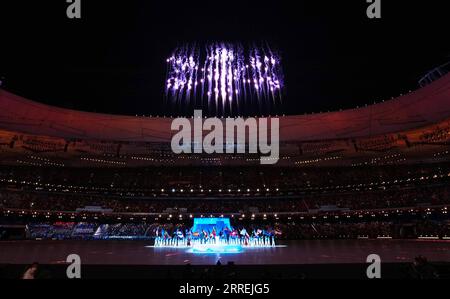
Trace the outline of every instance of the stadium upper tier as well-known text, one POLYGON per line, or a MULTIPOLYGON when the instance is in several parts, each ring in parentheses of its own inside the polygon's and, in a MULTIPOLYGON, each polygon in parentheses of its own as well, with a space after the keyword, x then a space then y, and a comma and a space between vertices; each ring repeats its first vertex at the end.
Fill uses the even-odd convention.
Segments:
MULTIPOLYGON (((428 126, 442 122, 450 117, 450 73, 425 87, 390 101, 357 109, 335 112, 296 116, 280 117, 280 142, 294 142, 317 141, 371 137, 406 131, 428 126)), ((173 118, 153 117, 137 117, 91 113, 53 107, 28 100, 4 90, 0 90, 0 130, 68 139, 140 142, 150 142, 155 143, 170 142, 172 134, 170 128, 173 118)))

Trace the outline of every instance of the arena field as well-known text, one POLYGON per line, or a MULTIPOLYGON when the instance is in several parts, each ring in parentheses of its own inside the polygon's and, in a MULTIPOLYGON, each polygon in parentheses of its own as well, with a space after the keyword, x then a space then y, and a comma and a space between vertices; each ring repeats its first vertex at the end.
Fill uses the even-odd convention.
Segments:
POLYGON ((368 256, 376 252, 385 263, 412 263, 417 256, 426 256, 429 262, 450 262, 450 241, 406 240, 314 240, 312 241, 285 241, 273 248, 246 248, 242 253, 191 253, 185 248, 154 248, 147 242, 139 241, 8 241, 0 243, 0 264, 29 264, 36 262, 43 264, 65 264, 66 257, 75 251, 80 255, 82 264, 91 265, 202 265, 214 265, 219 259, 222 264, 232 262, 238 265, 274 265, 295 264, 299 265, 310 264, 358 264, 365 263, 368 256))

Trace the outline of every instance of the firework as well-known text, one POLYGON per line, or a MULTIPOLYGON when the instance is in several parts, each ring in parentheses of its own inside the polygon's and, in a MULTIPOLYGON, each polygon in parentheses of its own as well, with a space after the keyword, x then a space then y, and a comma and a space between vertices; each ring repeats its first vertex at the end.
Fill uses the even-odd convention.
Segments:
POLYGON ((243 46, 226 43, 212 43, 201 49, 196 46, 187 45, 176 49, 171 56, 166 60, 168 68, 165 89, 167 102, 172 106, 181 108, 194 107, 200 107, 210 113, 220 115, 238 115, 247 110, 261 112, 282 101, 283 80, 279 56, 267 46, 261 47, 251 47, 246 50, 243 46))

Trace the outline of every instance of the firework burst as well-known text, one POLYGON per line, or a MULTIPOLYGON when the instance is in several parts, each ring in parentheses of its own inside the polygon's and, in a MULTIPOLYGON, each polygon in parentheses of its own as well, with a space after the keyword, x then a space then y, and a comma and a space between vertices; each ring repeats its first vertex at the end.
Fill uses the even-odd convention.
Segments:
POLYGON ((192 108, 201 108, 208 114, 224 116, 229 115, 236 116, 247 113, 270 113, 271 108, 282 102, 283 77, 279 56, 267 46, 261 47, 251 47, 247 49, 240 45, 225 43, 211 43, 201 50, 198 46, 186 45, 176 49, 167 60, 167 75, 165 87, 166 101, 171 108, 176 107, 180 111, 192 108))

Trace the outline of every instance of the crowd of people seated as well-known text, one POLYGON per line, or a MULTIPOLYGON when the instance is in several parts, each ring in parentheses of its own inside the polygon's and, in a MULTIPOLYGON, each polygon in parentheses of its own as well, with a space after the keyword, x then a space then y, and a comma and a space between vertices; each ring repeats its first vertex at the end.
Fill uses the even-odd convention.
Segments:
MULTIPOLYGON (((414 238, 425 237, 450 238, 450 220, 417 219, 405 222, 381 221, 353 222, 324 222, 306 223, 284 222, 256 223, 235 223, 235 228, 230 228, 230 235, 235 230, 238 236, 244 229, 249 237, 258 232, 264 232, 280 240, 303 240, 326 239, 346 239, 386 237, 391 238, 414 238)), ((120 223, 106 224, 91 222, 41 222, 39 223, 28 223, 23 237, 29 239, 52 239, 61 240, 74 239, 93 240, 116 239, 140 239, 151 240, 158 238, 167 240, 180 238, 181 233, 184 237, 193 225, 185 222, 159 223, 120 223)), ((0 236, 7 236, 0 230, 0 236)), ((210 231, 207 236, 214 233, 210 231)), ((220 231, 214 232, 219 235, 220 231)))
POLYGON ((72 212, 87 206, 95 206, 111 210, 115 213, 163 213, 169 211, 176 213, 183 211, 190 213, 242 213, 247 212, 266 213, 301 212, 305 213, 325 209, 329 209, 346 211, 413 207, 422 206, 436 206, 450 204, 450 186, 436 186, 435 185, 411 188, 399 188, 395 190, 384 190, 353 192, 347 192, 331 194, 309 194, 293 196, 266 198, 235 198, 201 199, 197 198, 187 199, 152 198, 142 199, 110 196, 62 193, 15 191, 0 188, 0 208, 7 209, 21 209, 39 211, 59 211, 72 212))
MULTIPOLYGON (((57 222, 55 223, 30 223, 26 225, 25 237, 29 239, 54 239, 58 240, 77 239, 92 240, 115 239, 151 239, 168 240, 183 239, 189 234, 193 240, 196 236, 203 235, 206 231, 197 232, 193 232, 188 225, 181 223, 169 224, 155 223, 151 224, 137 223, 122 223, 106 224, 83 222, 76 223, 70 222, 57 222)), ((261 235, 274 236, 281 233, 267 225, 250 225, 246 227, 241 226, 237 229, 227 228, 231 237, 234 233, 238 236, 242 235, 244 230, 248 237, 261 235)), ((217 231, 213 228, 203 239, 215 237, 226 233, 223 231, 217 231)))
POLYGON ((426 237, 429 236, 445 236, 450 237, 450 224, 445 222, 434 221, 424 220, 425 221, 420 221, 420 225, 417 225, 415 232, 418 236, 426 237))
POLYGON ((420 140, 424 142, 437 142, 447 140, 449 137, 450 131, 450 127, 448 124, 440 128, 439 126, 434 129, 434 131, 428 132, 420 136, 420 140))
POLYGON ((25 189, 58 190, 67 190, 75 192, 87 192, 101 194, 137 196, 150 196, 154 194, 172 196, 216 196, 257 195, 261 196, 279 194, 285 195, 294 192, 306 191, 356 189, 384 187, 394 184, 416 184, 425 179, 440 178, 447 178, 450 171, 450 165, 440 164, 439 166, 433 165, 420 165, 396 167, 392 166, 376 167, 304 168, 270 168, 246 167, 242 168, 220 167, 213 167, 197 168, 193 167, 177 168, 168 167, 140 168, 100 168, 96 169, 78 168, 0 167, 0 185, 25 189))
POLYGON ((376 238, 380 236, 393 236, 395 233, 395 229, 393 223, 389 222, 364 222, 360 223, 324 223, 304 224, 294 223, 280 224, 279 229, 284 232, 284 237, 288 239, 296 239, 300 240, 305 239, 319 239, 323 238, 340 239, 352 239, 362 237, 376 238))
MULTIPOLYGON (((318 213, 363 211, 389 209, 407 209, 415 207, 444 207, 450 203, 449 167, 445 165, 414 166, 401 167, 337 168, 277 168, 271 169, 245 168, 241 169, 201 168, 108 169, 66 169, 16 168, 0 167, 0 212, 11 210, 45 213, 50 212, 72 212, 89 207, 97 207, 115 215, 160 214, 173 214, 175 220, 179 214, 205 214, 254 214, 298 213, 313 215, 318 213), (209 193, 208 189, 221 190, 231 196, 219 196, 215 193, 209 193), (148 190, 160 190, 157 195, 145 196, 148 190), (183 189, 185 197, 175 196, 183 189), (311 188, 307 190, 296 191, 296 188, 311 188), (97 188, 95 192, 87 187, 97 188), (196 192, 190 192, 191 187, 196 192), (246 188, 253 190, 249 193, 246 188)), ((151 238, 156 230, 152 221, 158 221, 156 216, 148 219, 149 223, 101 223, 90 218, 81 223, 79 218, 68 224, 68 218, 62 219, 60 223, 35 221, 28 223, 28 238, 87 239, 103 236, 121 238, 151 238)), ((322 222, 298 223, 286 221, 287 216, 279 223, 272 223, 273 228, 282 233, 277 237, 284 239, 344 238, 387 236, 401 237, 405 235, 392 220, 352 223, 326 223, 322 222)), ((428 235, 449 236, 448 224, 428 221, 416 226, 412 235, 428 235)), ((172 233, 174 228, 166 225, 165 231, 172 233)))

